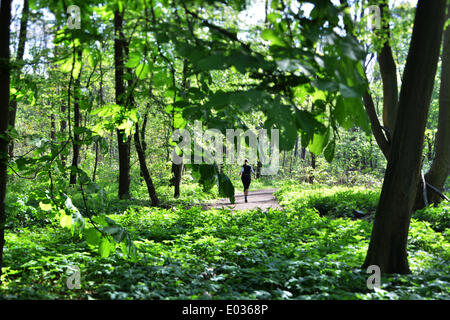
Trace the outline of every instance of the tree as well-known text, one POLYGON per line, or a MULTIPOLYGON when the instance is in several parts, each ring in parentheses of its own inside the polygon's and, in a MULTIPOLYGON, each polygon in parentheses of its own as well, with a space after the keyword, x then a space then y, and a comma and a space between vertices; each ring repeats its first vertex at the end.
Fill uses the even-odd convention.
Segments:
MULTIPOLYGON (((73 137, 73 145, 72 162, 71 167, 72 167, 69 184, 76 184, 76 180, 77 174, 78 164, 80 160, 80 151, 81 145, 79 129, 81 126, 81 121, 80 98, 81 84, 80 80, 82 67, 78 74, 75 81, 74 92, 74 102, 73 106, 74 112, 73 137)), ((82 56, 82 50, 78 47, 74 49, 74 53, 73 60, 78 59, 81 64, 82 56)), ((71 117, 70 113, 67 117, 71 117)), ((71 95, 71 92, 67 93, 71 95)), ((69 108, 70 111, 70 105, 69 108)))
POLYGON ((135 129, 134 138, 136 151, 137 153, 140 166, 141 173, 147 186, 149 197, 153 206, 159 205, 159 200, 152 180, 146 163, 145 152, 143 148, 143 144, 141 142, 140 138, 140 134, 139 123, 135 123, 135 129))
MULTIPOLYGON (((439 105, 438 124, 435 142, 435 157, 430 168, 423 178, 426 182, 426 187, 421 183, 422 188, 418 188, 414 210, 420 209, 431 203, 437 204, 443 199, 437 191, 441 191, 450 172, 450 29, 448 25, 444 32, 443 48, 441 58, 441 78, 439 94, 439 105), (426 198, 425 200, 423 189, 425 189, 426 198), (438 188, 434 191, 432 188, 438 188)), ((450 10, 449 6, 447 10, 450 10)))
POLYGON ((446 4, 446 0, 428 1, 419 0, 416 12, 412 37, 403 77, 395 126, 392 142, 388 156, 388 163, 379 202, 376 213, 370 242, 366 258, 362 267, 366 268, 370 265, 378 265, 383 273, 410 273, 406 249, 410 219, 419 180, 425 128, 437 65, 444 21, 444 15, 446 4))
MULTIPOLYGON (((19 41, 17 49, 16 58, 16 62, 20 64, 20 65, 14 74, 14 81, 18 82, 20 78, 22 62, 24 56, 26 39, 28 18, 29 12, 29 0, 24 0, 23 5, 22 14, 20 22, 19 41)), ((10 104, 9 125, 13 128, 15 127, 15 123, 17 110, 17 99, 15 93, 12 97, 10 104)), ((14 141, 11 139, 9 147, 9 154, 12 159, 14 156, 14 141)))
POLYGON ((11 0, 1 0, 0 15, 0 83, 2 84, 0 87, 0 279, 1 279, 3 260, 3 253, 6 217, 5 206, 5 200, 7 183, 8 144, 9 140, 7 130, 8 130, 9 118, 10 88, 10 52, 9 48, 10 38, 11 8, 11 0))
MULTIPOLYGON (((370 119, 373 134, 381 150, 387 159, 391 145, 392 135, 394 131, 395 121, 398 105, 397 67, 393 57, 390 41, 392 41, 389 26, 390 17, 388 11, 387 4, 383 2, 379 5, 382 19, 383 27, 375 32, 377 37, 383 40, 383 44, 379 50, 378 59, 380 73, 382 78, 383 94, 383 127, 379 122, 372 98, 369 92, 365 92, 364 99, 365 107, 370 119)), ((439 95, 439 119, 437 136, 440 139, 435 141, 437 154, 432 166, 425 176, 427 200, 424 196, 422 179, 420 180, 413 210, 421 209, 426 205, 430 203, 437 203, 441 200, 443 196, 441 192, 449 172, 448 165, 450 162, 450 153, 447 146, 449 145, 450 139, 447 128, 448 121, 448 112, 444 110, 448 107, 445 104, 448 99, 448 90, 446 90, 445 66, 447 62, 445 56, 447 50, 444 43, 444 49, 442 55, 443 60, 442 71, 444 78, 441 82, 441 89, 439 95)), ((428 142, 430 149, 431 144, 428 142)))
MULTIPOLYGON (((124 53, 126 42, 123 36, 123 11, 116 8, 114 12, 114 56, 115 78, 115 95, 116 103, 124 108, 126 107, 126 92, 124 82, 124 53)), ((127 198, 129 197, 130 176, 130 153, 131 139, 126 134, 124 129, 116 129, 118 142, 119 160, 119 184, 118 195, 120 199, 127 198)))

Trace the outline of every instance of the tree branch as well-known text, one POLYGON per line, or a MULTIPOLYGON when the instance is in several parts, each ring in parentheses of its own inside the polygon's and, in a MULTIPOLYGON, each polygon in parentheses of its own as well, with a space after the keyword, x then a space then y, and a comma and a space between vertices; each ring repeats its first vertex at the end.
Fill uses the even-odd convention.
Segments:
POLYGON ((371 124, 371 128, 378 145, 386 158, 387 159, 390 147, 387 139, 383 132, 383 130, 376 113, 374 103, 371 95, 367 89, 363 96, 364 106, 368 115, 371 124))

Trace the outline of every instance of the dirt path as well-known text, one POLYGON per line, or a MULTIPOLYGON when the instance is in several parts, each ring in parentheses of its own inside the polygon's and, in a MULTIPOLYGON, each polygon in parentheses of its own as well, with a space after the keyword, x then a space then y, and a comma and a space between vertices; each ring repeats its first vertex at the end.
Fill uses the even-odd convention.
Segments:
POLYGON ((263 190, 249 191, 248 198, 248 202, 245 204, 244 195, 242 192, 237 192, 235 198, 235 204, 230 203, 229 199, 221 199, 208 207, 212 207, 221 208, 221 207, 234 209, 239 210, 253 209, 260 208, 264 211, 270 207, 276 209, 281 209, 281 208, 273 194, 277 189, 261 189, 263 190))

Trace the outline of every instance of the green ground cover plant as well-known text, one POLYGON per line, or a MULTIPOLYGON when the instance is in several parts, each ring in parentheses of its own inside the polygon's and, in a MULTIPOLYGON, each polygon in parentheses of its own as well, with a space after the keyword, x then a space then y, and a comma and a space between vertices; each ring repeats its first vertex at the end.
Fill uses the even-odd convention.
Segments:
MULTIPOLYGON (((99 256, 95 247, 58 226, 23 228, 19 233, 7 233, 8 246, 5 252, 5 260, 8 266, 4 271, 3 280, 5 284, 1 297, 5 299, 51 299, 55 298, 92 299, 449 299, 450 280, 449 269, 450 249, 448 227, 442 232, 434 230, 430 221, 412 219, 409 243, 409 257, 413 275, 383 276, 381 289, 369 290, 366 285, 368 274, 360 268, 367 248, 372 223, 364 219, 353 219, 345 216, 351 209, 370 210, 376 202, 377 191, 361 188, 301 184, 293 186, 289 182, 276 193, 284 210, 259 211, 203 210, 199 207, 186 208, 181 205, 166 209, 132 205, 120 214, 108 215, 131 233, 138 252, 138 258, 132 262, 118 250, 108 257, 99 256), (81 289, 67 289, 67 268, 75 265, 81 269, 81 289), (315 206, 324 209, 322 205, 324 200, 333 202, 338 205, 321 214, 315 206)), ((439 209, 431 207, 429 216, 439 209)))

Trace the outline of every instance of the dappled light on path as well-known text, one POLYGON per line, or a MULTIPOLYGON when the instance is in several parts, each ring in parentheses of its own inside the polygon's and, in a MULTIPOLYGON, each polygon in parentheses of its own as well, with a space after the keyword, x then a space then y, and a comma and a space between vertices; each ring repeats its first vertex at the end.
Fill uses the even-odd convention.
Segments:
POLYGON ((235 200, 235 205, 230 203, 229 199, 221 199, 215 203, 209 206, 208 208, 229 208, 233 209, 238 210, 254 209, 259 208, 263 211, 267 210, 268 208, 279 209, 283 208, 278 204, 277 200, 273 194, 278 189, 263 189, 261 190, 249 191, 247 204, 244 200, 244 195, 242 192, 236 193, 235 200))

